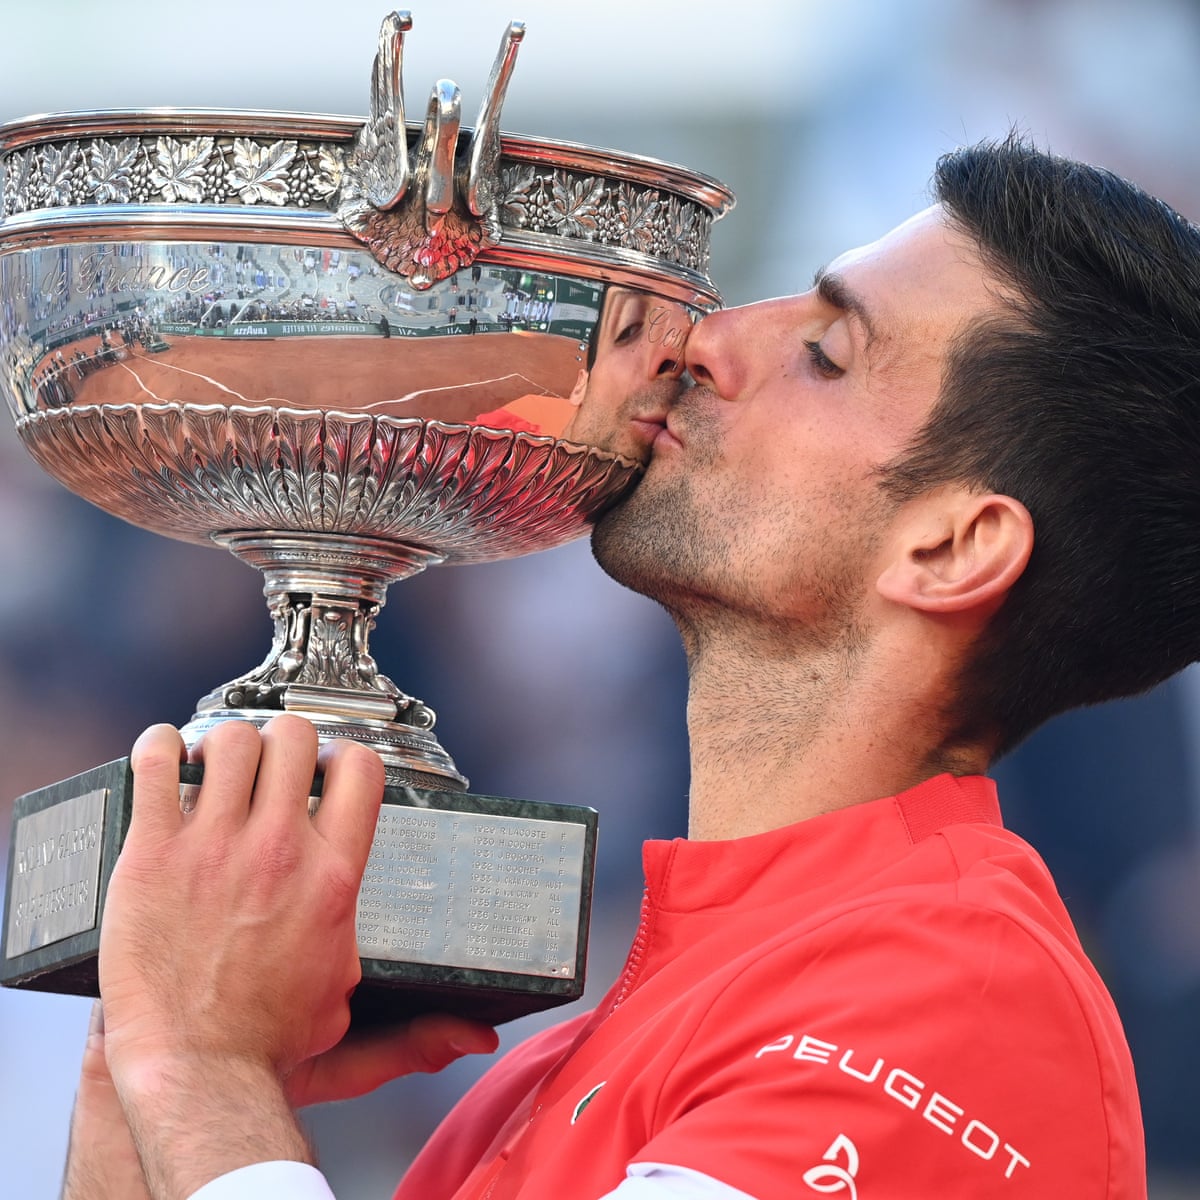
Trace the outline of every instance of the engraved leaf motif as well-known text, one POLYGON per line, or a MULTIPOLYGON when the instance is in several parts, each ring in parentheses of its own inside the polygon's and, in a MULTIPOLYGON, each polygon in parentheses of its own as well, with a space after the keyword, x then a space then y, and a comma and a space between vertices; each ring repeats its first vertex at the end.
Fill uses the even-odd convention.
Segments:
POLYGON ((326 196, 336 191, 340 184, 343 172, 343 163, 341 157, 328 147, 322 146, 319 150, 316 165, 316 172, 311 180, 312 189, 319 195, 326 196))
POLYGON ((544 207, 542 196, 545 179, 527 167, 505 168, 502 172, 503 197, 501 203, 501 209, 505 223, 519 227, 544 224, 544 207))
POLYGON ((245 138, 235 138, 233 144, 234 155, 233 166, 228 177, 229 186, 238 192, 243 203, 264 202, 284 206, 288 198, 287 170, 297 151, 297 142, 280 140, 268 145, 260 144, 245 138))
POLYGON ((695 259, 697 252, 697 241, 699 233, 699 210, 692 205, 678 204, 672 212, 672 253, 676 261, 690 262, 695 259))
POLYGON ((244 472, 242 482, 248 501, 253 505, 257 522, 280 528, 290 519, 291 509, 281 491, 278 479, 274 412, 269 410, 231 406, 230 421, 233 437, 244 472))
POLYGON ((670 258, 677 258, 677 249, 676 238, 680 217, 680 202, 676 196, 668 196, 664 206, 660 211, 660 220, 656 222, 651 249, 653 253, 661 254, 670 258))
POLYGON ((656 192, 635 190, 623 183, 619 192, 618 206, 625 229, 624 244, 648 253, 652 250, 655 236, 655 228, 660 199, 656 192))
POLYGON ((295 527, 306 529, 329 528, 324 513, 323 488, 323 444, 325 415, 321 411, 280 409, 275 413, 280 465, 285 474, 283 481, 287 491, 287 499, 299 524, 295 527))
POLYGON ((324 492, 332 528, 343 529, 353 526, 364 491, 365 483, 363 465, 368 462, 376 418, 366 414, 331 414, 326 417, 324 440, 324 492))
POLYGON ((354 660, 350 631, 345 614, 335 610, 313 612, 306 657, 298 678, 299 682, 338 687, 352 684, 354 660))
POLYGON ((605 192, 603 181, 593 177, 555 179, 553 205, 560 218, 559 223, 567 235, 590 237, 594 235, 598 224, 597 214, 605 192))
POLYGON ((213 137, 204 137, 188 141, 181 141, 168 137, 160 137, 157 141, 155 164, 150 176, 152 184, 161 191, 167 202, 184 201, 198 204, 203 198, 205 181, 204 170, 214 146, 213 137))
POLYGON ((139 149, 139 141, 131 137, 117 142, 94 141, 91 145, 89 155, 90 168, 86 177, 86 184, 93 193, 97 204, 130 202, 133 188, 132 173, 139 149))
POLYGON ((6 216, 26 209, 31 206, 30 190, 34 159, 34 151, 12 153, 5 162, 4 211, 6 216))
POLYGON ((47 144, 42 151, 47 200, 52 205, 61 205, 70 203, 72 186, 72 173, 79 156, 79 147, 77 142, 69 142, 61 145, 47 144))

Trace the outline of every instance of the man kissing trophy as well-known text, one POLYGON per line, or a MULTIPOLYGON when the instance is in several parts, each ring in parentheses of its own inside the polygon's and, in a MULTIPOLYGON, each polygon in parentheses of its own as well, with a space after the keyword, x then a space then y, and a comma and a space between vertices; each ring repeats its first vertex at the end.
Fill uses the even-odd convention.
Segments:
MULTIPOLYGON (((204 695, 182 734, 193 748, 215 724, 237 719, 261 726, 282 711, 311 719, 323 741, 348 737, 380 753, 389 782, 357 908, 363 980, 354 996, 355 1020, 368 1021, 436 1009, 495 1023, 582 995, 597 816, 590 809, 475 795, 433 733, 434 713, 377 669, 367 639, 389 584, 438 563, 474 563, 548 548, 577 536, 637 479, 682 370, 682 345, 694 318, 720 301, 706 273, 710 226, 733 202, 716 181, 663 163, 565 143, 501 135, 500 112, 524 29, 516 22, 506 31, 474 130, 460 128, 460 91, 447 79, 434 85, 423 124, 406 123, 401 80, 402 45, 412 19, 400 12, 383 21, 366 122, 325 116, 216 110, 76 113, 19 121, 0 130, 4 210, 0 230, 0 365, 18 434, 39 465, 72 490, 120 518, 171 537, 224 547, 263 572, 275 637, 263 664, 204 695)), ((92 995, 106 886, 129 821, 133 778, 126 758, 17 800, 0 945, 0 984, 92 995)), ((196 804, 201 765, 182 766, 181 808, 196 804)))

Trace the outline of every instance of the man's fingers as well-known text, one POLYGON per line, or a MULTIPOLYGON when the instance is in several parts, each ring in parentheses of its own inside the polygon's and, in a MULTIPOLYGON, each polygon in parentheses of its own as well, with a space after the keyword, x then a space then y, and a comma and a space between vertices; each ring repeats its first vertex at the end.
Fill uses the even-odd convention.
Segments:
POLYGON ((320 834, 343 853, 360 876, 366 865, 382 799, 384 780, 383 763, 377 754, 363 746, 345 741, 334 741, 322 746, 318 760, 324 779, 321 803, 313 820, 320 834))
POLYGON ((449 1051, 451 1056, 447 1062, 467 1053, 494 1053, 499 1043, 499 1036, 492 1027, 460 1017, 444 1014, 430 1014, 415 1018, 408 1027, 409 1042, 414 1052, 425 1065, 413 1065, 413 1071, 437 1071, 447 1064, 439 1059, 449 1051))
POLYGON ((199 796, 189 820, 208 833, 240 827, 247 819, 262 751, 262 740, 258 730, 251 724, 239 721, 224 721, 207 731, 193 749, 191 758, 203 764, 204 772, 199 796))
POLYGON ((333 1049, 299 1066, 286 1082, 289 1099, 297 1106, 341 1100, 363 1095, 394 1079, 408 1074, 437 1072, 467 1053, 494 1053, 500 1039, 494 1030, 484 1024, 445 1014, 428 1014, 399 1027, 352 1032, 333 1049))
POLYGON ((254 789, 252 807, 254 813, 284 823, 308 818, 308 798, 312 789, 318 754, 318 735, 312 723, 304 718, 289 714, 282 714, 268 721, 261 731, 261 759, 254 789))
POLYGON ((130 756, 133 775, 133 802, 130 823, 130 837, 140 839, 146 837, 157 840, 177 832, 183 820, 179 805, 179 766, 187 757, 182 737, 174 727, 164 724, 150 727, 136 741, 130 756))
POLYGON ((93 1004, 89 1017, 89 1022, 87 1034, 89 1039, 95 1036, 103 1037, 105 1029, 103 1006, 102 1001, 97 998, 93 1004))

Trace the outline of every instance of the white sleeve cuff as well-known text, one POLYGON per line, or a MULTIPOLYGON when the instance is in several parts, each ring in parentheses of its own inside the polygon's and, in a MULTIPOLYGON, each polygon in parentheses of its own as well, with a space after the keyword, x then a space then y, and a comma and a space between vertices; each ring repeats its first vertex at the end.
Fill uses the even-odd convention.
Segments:
POLYGON ((336 1200, 323 1175, 314 1167, 306 1163, 279 1160, 253 1164, 234 1170, 211 1181, 192 1194, 189 1200, 336 1200))
POLYGON ((752 1196, 698 1171, 669 1164, 639 1162, 630 1164, 626 1168, 627 1176, 618 1187, 599 1200, 756 1200, 752 1196))

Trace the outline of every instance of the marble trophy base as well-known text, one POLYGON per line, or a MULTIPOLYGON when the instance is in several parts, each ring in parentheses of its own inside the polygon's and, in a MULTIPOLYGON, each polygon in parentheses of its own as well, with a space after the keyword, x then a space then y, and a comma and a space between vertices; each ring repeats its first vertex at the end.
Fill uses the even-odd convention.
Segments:
MULTIPOLYGON (((583 992, 596 834, 596 813, 591 809, 389 785, 360 893, 357 920, 363 978, 352 999, 352 1021, 358 1025, 397 1021, 426 1011, 451 1012, 494 1024, 577 999, 583 992)), ((65 994, 97 996, 97 952, 107 886, 129 823, 133 776, 126 757, 18 798, 15 804, 0 944, 0 985, 65 994)), ((181 799, 198 788, 201 767, 182 767, 181 799)))

